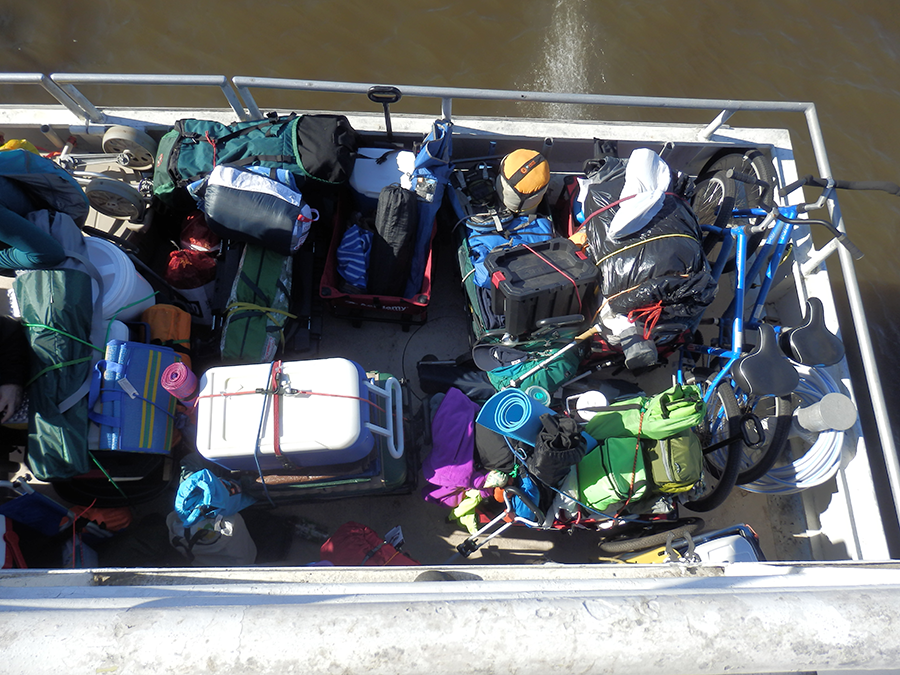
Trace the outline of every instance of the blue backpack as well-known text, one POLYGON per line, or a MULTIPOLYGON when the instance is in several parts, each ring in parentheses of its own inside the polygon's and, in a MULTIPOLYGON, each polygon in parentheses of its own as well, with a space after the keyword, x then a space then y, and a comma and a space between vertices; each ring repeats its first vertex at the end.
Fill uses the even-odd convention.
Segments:
POLYGON ((548 218, 534 215, 522 216, 514 216, 507 214, 502 218, 498 216, 489 216, 482 218, 469 218, 466 223, 468 231, 467 237, 472 264, 474 268, 474 284, 486 288, 490 287, 490 277, 484 264, 488 254, 495 250, 512 247, 523 244, 532 244, 549 240, 554 236, 553 224, 548 218))

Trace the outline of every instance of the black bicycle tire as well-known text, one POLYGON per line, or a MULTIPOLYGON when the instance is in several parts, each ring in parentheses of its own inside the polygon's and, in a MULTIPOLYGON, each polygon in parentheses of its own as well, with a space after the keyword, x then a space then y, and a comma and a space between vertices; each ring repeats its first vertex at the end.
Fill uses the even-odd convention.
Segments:
MULTIPOLYGON (((691 201, 692 208, 701 225, 706 224, 722 230, 727 227, 734 206, 736 189, 734 180, 726 176, 725 172, 714 172, 700 177, 697 182, 697 187, 691 201), (713 190, 717 187, 721 188, 721 197, 711 200, 707 199, 707 191, 711 185, 713 190), (708 205, 714 205, 715 217, 712 212, 708 212, 708 205), (703 222, 711 219, 712 222, 703 222)), ((704 254, 709 255, 716 244, 721 241, 722 237, 718 232, 710 232, 704 238, 704 254)))
POLYGON ((769 185, 769 190, 758 195, 751 206, 766 208, 774 206, 775 202, 775 194, 778 189, 777 173, 773 163, 764 153, 757 149, 751 149, 744 151, 724 150, 713 157, 703 168, 698 177, 698 181, 719 171, 733 170, 745 174, 755 175, 759 179, 769 185))
POLYGON ((656 547, 665 544, 671 533, 675 539, 682 538, 687 534, 692 534, 705 526, 705 521, 698 517, 687 517, 672 521, 660 521, 660 525, 665 524, 674 526, 659 532, 644 536, 631 538, 617 539, 609 541, 601 541, 600 549, 607 553, 627 553, 656 547))
MULTIPOLYGON (((754 188, 748 188, 743 182, 732 178, 733 183, 731 189, 733 195, 732 208, 761 208, 767 211, 775 206, 775 192, 778 186, 777 175, 773 164, 765 154, 758 150, 750 150, 745 152, 731 152, 720 155, 706 166, 698 179, 698 183, 709 180, 717 174, 726 174, 729 170, 754 177, 759 181, 766 184, 769 188, 763 188, 757 183, 754 188), (739 182, 743 197, 739 192, 739 182)), ((747 256, 752 255, 763 241, 764 233, 757 233, 750 236, 747 243, 747 256)), ((716 227, 730 227, 730 209, 721 208, 715 223, 716 227)), ((703 249, 708 256, 718 239, 706 242, 703 249)), ((723 272, 731 272, 736 268, 733 259, 724 264, 723 272)), ((761 222, 763 216, 756 218, 754 224, 761 222)))
POLYGON ((778 186, 777 179, 777 173, 771 160, 762 152, 754 149, 743 153, 731 153, 724 155, 710 165, 708 171, 726 171, 730 169, 754 176, 768 186, 767 190, 760 189, 758 194, 754 195, 752 200, 748 200, 748 206, 767 209, 773 207, 775 203, 774 196, 778 186))
POLYGON ((727 420, 726 437, 734 439, 727 446, 727 457, 724 468, 718 476, 719 482, 710 492, 695 500, 685 502, 684 506, 691 511, 700 512, 708 512, 720 506, 730 494, 736 483, 737 478, 740 471, 743 454, 743 444, 740 434, 740 419, 741 413, 732 387, 727 381, 721 381, 712 395, 720 401, 727 420))
POLYGON ((742 485, 757 481, 772 469, 778 458, 782 453, 787 444, 792 424, 792 402, 791 395, 774 397, 775 404, 774 425, 769 425, 772 429, 771 437, 767 450, 760 459, 752 466, 740 472, 736 480, 736 485, 742 485))

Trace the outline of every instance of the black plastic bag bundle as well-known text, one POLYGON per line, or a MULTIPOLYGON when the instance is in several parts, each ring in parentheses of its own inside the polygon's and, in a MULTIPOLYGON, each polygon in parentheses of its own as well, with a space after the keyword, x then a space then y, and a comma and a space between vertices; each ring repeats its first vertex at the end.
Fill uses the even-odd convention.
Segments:
POLYGON ((607 237, 607 229, 619 206, 609 206, 619 199, 624 182, 621 178, 590 185, 584 207, 588 218, 585 224, 589 255, 600 270, 600 294, 607 299, 612 310, 623 315, 661 305, 651 337, 658 342, 669 341, 684 332, 715 298, 717 287, 701 245, 701 228, 687 201, 675 192, 679 186, 671 186, 660 209, 647 226, 633 235, 614 240, 607 237))
POLYGON ((542 428, 538 435, 533 450, 527 459, 526 466, 532 474, 542 482, 553 487, 559 487, 570 472, 572 466, 578 463, 586 453, 588 440, 582 435, 580 425, 571 418, 550 413, 541 415, 542 428))

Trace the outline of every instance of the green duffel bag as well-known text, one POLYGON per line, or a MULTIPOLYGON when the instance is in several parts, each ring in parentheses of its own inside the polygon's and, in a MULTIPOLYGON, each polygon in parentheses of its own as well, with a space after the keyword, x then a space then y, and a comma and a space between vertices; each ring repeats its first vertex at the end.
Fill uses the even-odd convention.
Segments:
POLYGON ((40 480, 64 480, 88 472, 92 467, 88 451, 88 404, 87 395, 77 396, 92 372, 91 320, 92 314, 90 306, 85 307, 84 298, 90 298, 92 279, 86 272, 70 269, 28 271, 19 276, 12 282, 31 349, 31 378, 27 388, 30 414, 27 459, 30 470, 40 480))
POLYGON ((630 436, 659 440, 673 436, 699 424, 705 415, 706 407, 699 385, 675 385, 665 391, 650 397, 642 396, 629 399, 611 405, 587 409, 596 413, 585 426, 585 431, 597 440, 619 437, 630 436))
POLYGON ((687 430, 681 433, 645 446, 652 481, 658 491, 666 493, 679 493, 688 491, 700 480, 702 471, 703 452, 700 440, 693 431, 687 430))
POLYGON ((648 486, 644 458, 643 443, 634 437, 607 438, 584 457, 577 465, 578 484, 582 502, 587 506, 598 511, 602 511, 619 502, 635 502, 645 494, 648 486))
POLYGON ((358 144, 358 135, 345 116, 328 114, 299 115, 272 116, 263 120, 244 121, 228 125, 218 122, 193 119, 177 120, 173 129, 163 136, 158 147, 153 180, 153 194, 167 205, 180 210, 194 205, 186 189, 189 184, 206 176, 216 165, 245 166, 261 166, 284 169, 295 175, 299 188, 307 178, 312 184, 338 185, 348 180, 355 161, 358 144))
POLYGON ((246 244, 244 248, 225 311, 225 319, 222 331, 221 346, 222 359, 227 362, 248 363, 258 363, 271 362, 284 341, 284 331, 287 320, 295 316, 289 313, 291 293, 293 258, 280 255, 259 245, 246 244))

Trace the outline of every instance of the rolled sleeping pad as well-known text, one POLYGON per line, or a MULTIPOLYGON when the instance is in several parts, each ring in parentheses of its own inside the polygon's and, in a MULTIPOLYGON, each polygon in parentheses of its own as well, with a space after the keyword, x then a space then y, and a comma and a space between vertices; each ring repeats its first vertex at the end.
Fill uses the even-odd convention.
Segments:
MULTIPOLYGON (((543 427, 540 416, 547 413, 557 414, 517 388, 507 388, 495 394, 484 403, 476 418, 476 422, 497 433, 534 446, 538 436, 543 427)), ((587 452, 597 446, 597 440, 582 431, 587 443, 587 452)))

